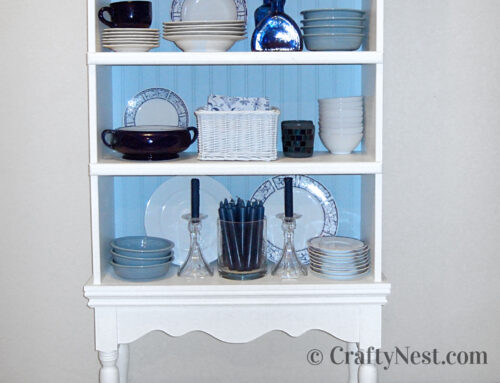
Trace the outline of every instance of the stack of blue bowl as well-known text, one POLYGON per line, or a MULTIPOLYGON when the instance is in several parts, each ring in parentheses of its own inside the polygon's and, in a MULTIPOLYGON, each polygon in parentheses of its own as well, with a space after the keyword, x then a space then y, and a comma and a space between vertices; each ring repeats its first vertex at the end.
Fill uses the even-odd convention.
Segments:
POLYGON ((175 244, 167 239, 145 236, 128 236, 114 239, 111 243, 111 249, 112 259, 110 262, 117 275, 125 279, 134 280, 154 280, 162 277, 167 273, 174 258, 173 248, 175 244))
POLYGON ((307 49, 311 51, 352 51, 360 48, 366 35, 364 26, 365 16, 365 12, 360 10, 352 9, 335 9, 315 9, 302 11, 303 19, 301 21, 304 40, 307 49))

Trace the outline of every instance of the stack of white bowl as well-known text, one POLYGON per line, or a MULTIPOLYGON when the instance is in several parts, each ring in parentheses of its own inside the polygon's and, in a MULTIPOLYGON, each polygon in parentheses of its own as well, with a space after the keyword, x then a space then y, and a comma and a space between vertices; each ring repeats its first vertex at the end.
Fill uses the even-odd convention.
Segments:
POLYGON ((363 122, 364 110, 364 102, 363 97, 349 97, 347 98, 327 98, 319 100, 319 135, 322 142, 327 149, 334 154, 349 154, 358 146, 363 137, 364 121, 363 122))
POLYGON ((104 48, 108 48, 117 52, 146 52, 154 48, 159 47, 159 29, 139 28, 110 28, 102 31, 101 41, 104 48))
POLYGON ((188 52, 223 52, 228 50, 233 46, 235 42, 246 38, 246 24, 244 20, 224 20, 220 21, 211 20, 207 21, 189 21, 167 22, 163 22, 163 38, 167 40, 172 41, 182 50, 188 52))

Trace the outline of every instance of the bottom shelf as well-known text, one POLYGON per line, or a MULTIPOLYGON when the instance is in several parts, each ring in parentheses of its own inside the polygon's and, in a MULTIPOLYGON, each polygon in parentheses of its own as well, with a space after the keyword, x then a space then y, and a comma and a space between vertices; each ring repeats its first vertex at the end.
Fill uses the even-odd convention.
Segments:
POLYGON ((348 280, 335 280, 323 278, 308 271, 308 275, 295 280, 283 280, 268 273, 262 278, 250 281, 236 281, 222 278, 215 269, 213 277, 197 280, 182 278, 177 276, 178 266, 172 265, 165 277, 157 280, 136 282, 122 279, 116 275, 111 267, 109 267, 100 284, 94 284, 91 279, 86 286, 86 291, 117 291, 139 293, 143 291, 171 292, 184 290, 184 291, 209 293, 222 291, 235 295, 260 291, 280 291, 284 292, 303 291, 318 292, 322 290, 344 292, 348 291, 364 293, 390 294, 390 284, 386 281, 378 282, 374 280, 373 273, 367 274, 358 279, 348 280))

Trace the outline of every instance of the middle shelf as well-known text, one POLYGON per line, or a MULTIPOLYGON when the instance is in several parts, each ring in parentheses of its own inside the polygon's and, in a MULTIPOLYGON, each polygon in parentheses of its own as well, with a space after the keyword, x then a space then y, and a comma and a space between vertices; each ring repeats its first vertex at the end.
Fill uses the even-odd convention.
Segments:
POLYGON ((355 153, 348 155, 335 155, 325 152, 316 152, 315 156, 308 158, 291 158, 285 157, 280 153, 278 160, 269 162, 263 161, 198 161, 196 153, 181 153, 180 158, 172 160, 159 162, 137 162, 124 160, 112 157, 105 157, 97 163, 90 163, 90 175, 95 176, 131 176, 180 175, 258 175, 297 174, 377 174, 382 172, 382 164, 376 161, 371 155, 364 153, 355 153))

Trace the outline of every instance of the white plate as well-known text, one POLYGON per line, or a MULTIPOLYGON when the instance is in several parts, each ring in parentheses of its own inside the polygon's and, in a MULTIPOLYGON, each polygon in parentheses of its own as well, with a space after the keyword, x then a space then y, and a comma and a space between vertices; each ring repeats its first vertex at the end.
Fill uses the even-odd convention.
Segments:
POLYGON ((337 236, 318 236, 314 238, 310 238, 307 242, 308 245, 316 249, 320 249, 331 253, 333 252, 343 254, 361 250, 366 246, 364 242, 354 238, 345 237, 337 236))
POLYGON ((189 119, 189 115, 187 107, 182 99, 174 92, 170 90, 162 88, 152 88, 143 91, 138 94, 128 102, 124 117, 124 126, 149 125, 163 125, 188 127, 189 119))
POLYGON ((125 43, 128 44, 130 43, 135 44, 158 45, 159 43, 159 38, 149 39, 124 38, 114 38, 104 39, 103 37, 102 42, 104 44, 121 44, 125 43))
POLYGON ((197 38, 200 36, 214 36, 226 38, 241 37, 246 35, 246 32, 233 32, 211 31, 207 31, 187 32, 181 31, 183 32, 166 32, 162 35, 165 37, 188 36, 194 36, 192 37, 197 38))
POLYGON ((173 0, 171 7, 171 21, 203 21, 238 20, 246 22, 247 18, 247 9, 245 0, 173 0))
POLYGON ((114 32, 114 31, 109 32, 103 31, 101 35, 104 36, 124 36, 122 35, 129 36, 154 36, 159 34, 159 30, 157 30, 153 32, 141 33, 125 31, 114 32))
POLYGON ((198 26, 217 26, 246 27, 245 21, 232 21, 216 20, 211 21, 183 21, 167 22, 163 22, 163 27, 177 27, 198 26))
POLYGON ((107 44, 103 45, 104 48, 108 48, 113 50, 116 52, 146 52, 152 49, 153 48, 159 47, 159 45, 143 44, 107 44))
POLYGON ((328 262, 354 262, 364 258, 368 257, 369 249, 366 249, 357 253, 344 253, 339 255, 335 255, 323 254, 316 251, 313 251, 311 247, 308 248, 310 258, 315 258, 319 262, 325 261, 328 262))
MULTIPOLYGON (((189 234, 186 220, 182 219, 182 215, 190 213, 190 185, 191 177, 179 177, 170 178, 156 189, 147 203, 145 215, 145 228, 147 235, 169 239, 174 242, 176 250, 174 264, 181 265, 186 258, 189 248, 189 234)), ((202 251, 206 261, 211 262, 217 259, 217 222, 219 202, 226 198, 230 200, 231 196, 228 190, 221 184, 212 178, 204 176, 199 178, 200 182, 200 212, 209 216, 202 221, 201 239, 202 251)))
POLYGON ((223 33, 227 32, 232 33, 238 32, 242 33, 247 31, 246 30, 245 28, 235 27, 209 27, 193 28, 189 27, 191 28, 164 28, 163 31, 164 33, 171 32, 184 32, 188 33, 195 32, 216 32, 223 33))
POLYGON ((210 31, 214 30, 217 31, 221 30, 238 31, 245 31, 246 29, 245 25, 240 25, 181 25, 171 26, 163 25, 163 31, 182 31, 186 30, 199 31, 197 30, 210 31))
POLYGON ((184 35, 180 36, 164 36, 164 39, 172 41, 182 50, 186 52, 224 52, 230 49, 236 41, 246 39, 244 36, 219 36, 201 35, 199 36, 184 35))
POLYGON ((322 273, 311 269, 312 274, 323 278, 335 280, 351 280, 358 279, 370 273, 370 267, 368 270, 360 274, 350 275, 331 275, 322 273))
MULTIPOLYGON (((307 264, 309 260, 307 246, 307 239, 321 235, 326 236, 334 236, 337 230, 338 220, 338 214, 335 200, 327 188, 311 177, 296 174, 293 178, 293 186, 294 212, 303 216, 297 222, 297 228, 295 232, 295 245, 297 253, 302 262, 307 264)), ((268 222, 268 245, 267 249, 268 258, 277 263, 281 257, 283 242, 283 233, 281 227, 281 220, 275 216, 284 211, 284 176, 278 176, 268 180, 258 187, 251 198, 264 201, 265 211, 268 222)))
POLYGON ((149 33, 158 32, 159 30, 160 29, 144 28, 111 28, 109 29, 105 29, 101 32, 104 33, 120 33, 125 32, 144 33, 149 33))
POLYGON ((309 266, 311 270, 312 270, 316 272, 328 275, 339 276, 359 275, 367 271, 371 268, 370 267, 369 265, 364 267, 357 270, 338 271, 332 270, 322 267, 318 267, 310 264, 309 266))

